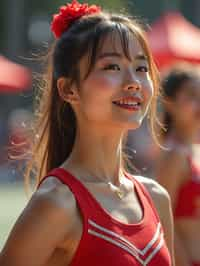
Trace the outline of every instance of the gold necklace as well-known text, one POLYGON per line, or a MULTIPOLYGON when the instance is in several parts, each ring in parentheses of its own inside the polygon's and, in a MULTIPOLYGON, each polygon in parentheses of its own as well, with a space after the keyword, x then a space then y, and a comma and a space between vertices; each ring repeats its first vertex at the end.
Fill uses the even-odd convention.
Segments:
MULTIPOLYGON (((121 185, 122 185, 119 181, 120 185, 118 186, 114 185, 111 181, 107 181, 102 179, 103 178, 97 177, 96 178, 98 179, 102 182, 106 184, 107 186, 108 184, 109 189, 116 194, 119 199, 121 200, 125 195, 125 191, 122 190, 121 185)), ((121 175, 123 175, 123 172, 119 171, 121 172, 121 175)))
POLYGON ((121 183, 119 187, 118 187, 114 185, 110 182, 109 182, 107 183, 112 191, 114 191, 119 198, 120 199, 122 199, 124 196, 124 190, 123 192, 121 187, 120 189, 121 185, 121 183))

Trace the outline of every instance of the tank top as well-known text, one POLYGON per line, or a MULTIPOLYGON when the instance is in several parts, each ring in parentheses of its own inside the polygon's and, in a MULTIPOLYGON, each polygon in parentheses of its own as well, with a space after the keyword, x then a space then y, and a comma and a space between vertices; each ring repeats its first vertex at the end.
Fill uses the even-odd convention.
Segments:
POLYGON ((185 182, 178 188, 174 211, 174 216, 176 219, 182 217, 187 218, 200 218, 200 167, 195 164, 193 158, 192 160, 191 152, 192 151, 188 150, 188 147, 181 143, 180 143, 172 137, 170 137, 166 140, 165 144, 169 149, 173 149, 174 147, 182 154, 184 154, 187 160, 189 166, 190 172, 190 174, 185 182))
POLYGON ((185 217, 191 217, 200 219, 200 168, 194 164, 193 159, 189 156, 187 157, 190 170, 190 175, 188 178, 188 180, 181 185, 177 193, 177 198, 175 206, 174 215, 176 218, 185 217))
POLYGON ((135 224, 127 224, 120 221, 111 216, 107 210, 105 210, 83 183, 63 168, 56 168, 49 173, 42 181, 49 176, 54 176, 69 188, 73 194, 77 202, 77 205, 81 212, 83 224, 83 230, 80 242, 73 258, 69 266, 109 266, 113 265, 128 266, 167 266, 171 265, 171 259, 164 238, 162 225, 161 224, 156 210, 150 196, 144 186, 138 181, 137 177, 133 177, 127 173, 126 176, 134 182, 134 187, 143 210, 143 217, 141 221, 135 224))

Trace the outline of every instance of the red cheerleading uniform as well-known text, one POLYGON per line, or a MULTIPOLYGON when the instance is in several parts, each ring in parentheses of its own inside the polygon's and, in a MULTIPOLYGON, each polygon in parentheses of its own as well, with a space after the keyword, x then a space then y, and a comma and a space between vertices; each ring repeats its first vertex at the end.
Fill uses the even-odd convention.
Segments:
POLYGON ((179 189, 177 198, 175 208, 174 214, 175 218, 187 217, 191 217, 200 219, 200 168, 195 165, 190 157, 188 155, 188 161, 190 166, 191 172, 191 176, 179 189))
POLYGON ((126 177, 132 180, 137 194, 143 209, 143 218, 139 223, 133 224, 126 224, 117 220, 108 213, 81 182, 71 174, 62 168, 57 168, 53 170, 45 177, 45 179, 49 176, 53 176, 57 178, 71 190, 76 200, 82 215, 83 221, 83 231, 81 239, 70 266, 108 266, 112 265, 129 266, 168 266, 172 265, 170 255, 164 239, 162 226, 157 213, 150 196, 146 189, 136 178, 126 174, 126 177))
MULTIPOLYGON (((189 218, 200 219, 200 168, 195 165, 190 157, 188 157, 188 161, 190 166, 191 172, 191 176, 179 189, 174 212, 174 216, 176 219, 183 218, 189 218)), ((200 262, 191 262, 191 266, 200 266, 200 262)))

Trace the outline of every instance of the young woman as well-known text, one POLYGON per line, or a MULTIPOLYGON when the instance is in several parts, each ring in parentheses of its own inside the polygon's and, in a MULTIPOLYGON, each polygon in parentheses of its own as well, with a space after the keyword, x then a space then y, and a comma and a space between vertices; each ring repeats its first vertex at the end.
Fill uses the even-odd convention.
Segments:
POLYGON ((166 151, 162 150, 159 155, 156 178, 168 191, 171 197, 175 220, 175 251, 177 260, 176 265, 179 266, 200 265, 200 212, 200 162, 199 164, 200 152, 199 145, 194 145, 197 143, 200 130, 200 74, 194 66, 186 65, 173 67, 163 80, 164 102, 164 123, 167 129, 163 137, 163 144, 169 149, 166 151))
POLYGON ((56 42, 50 57, 48 83, 42 95, 40 108, 38 129, 31 169, 36 169, 38 178, 38 187, 36 191, 14 227, 0 256, 0 266, 27 266, 106 265, 134 266, 139 265, 158 266, 173 265, 173 229, 169 195, 158 183, 140 176, 132 176, 127 172, 122 154, 123 143, 128 130, 138 128, 149 109, 153 113, 158 88, 154 64, 141 27, 135 22, 121 15, 113 15, 102 12, 99 7, 82 4, 75 1, 61 8, 59 14, 55 15, 52 24, 52 29, 57 38, 56 42))

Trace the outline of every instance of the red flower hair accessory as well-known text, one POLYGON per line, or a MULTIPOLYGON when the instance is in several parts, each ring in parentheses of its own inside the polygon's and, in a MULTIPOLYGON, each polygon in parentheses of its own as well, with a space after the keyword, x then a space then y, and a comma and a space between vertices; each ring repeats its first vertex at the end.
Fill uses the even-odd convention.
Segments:
POLYGON ((56 38, 60 38, 63 33, 64 32, 68 29, 72 22, 73 22, 83 16, 86 15, 97 13, 98 13, 102 10, 101 9, 99 6, 93 5, 89 6, 87 3, 83 4, 81 4, 76 0, 72 0, 72 3, 68 4, 64 5, 66 6, 61 6, 58 14, 54 14, 53 16, 53 20, 51 24, 51 29, 54 34, 54 35, 56 38))

